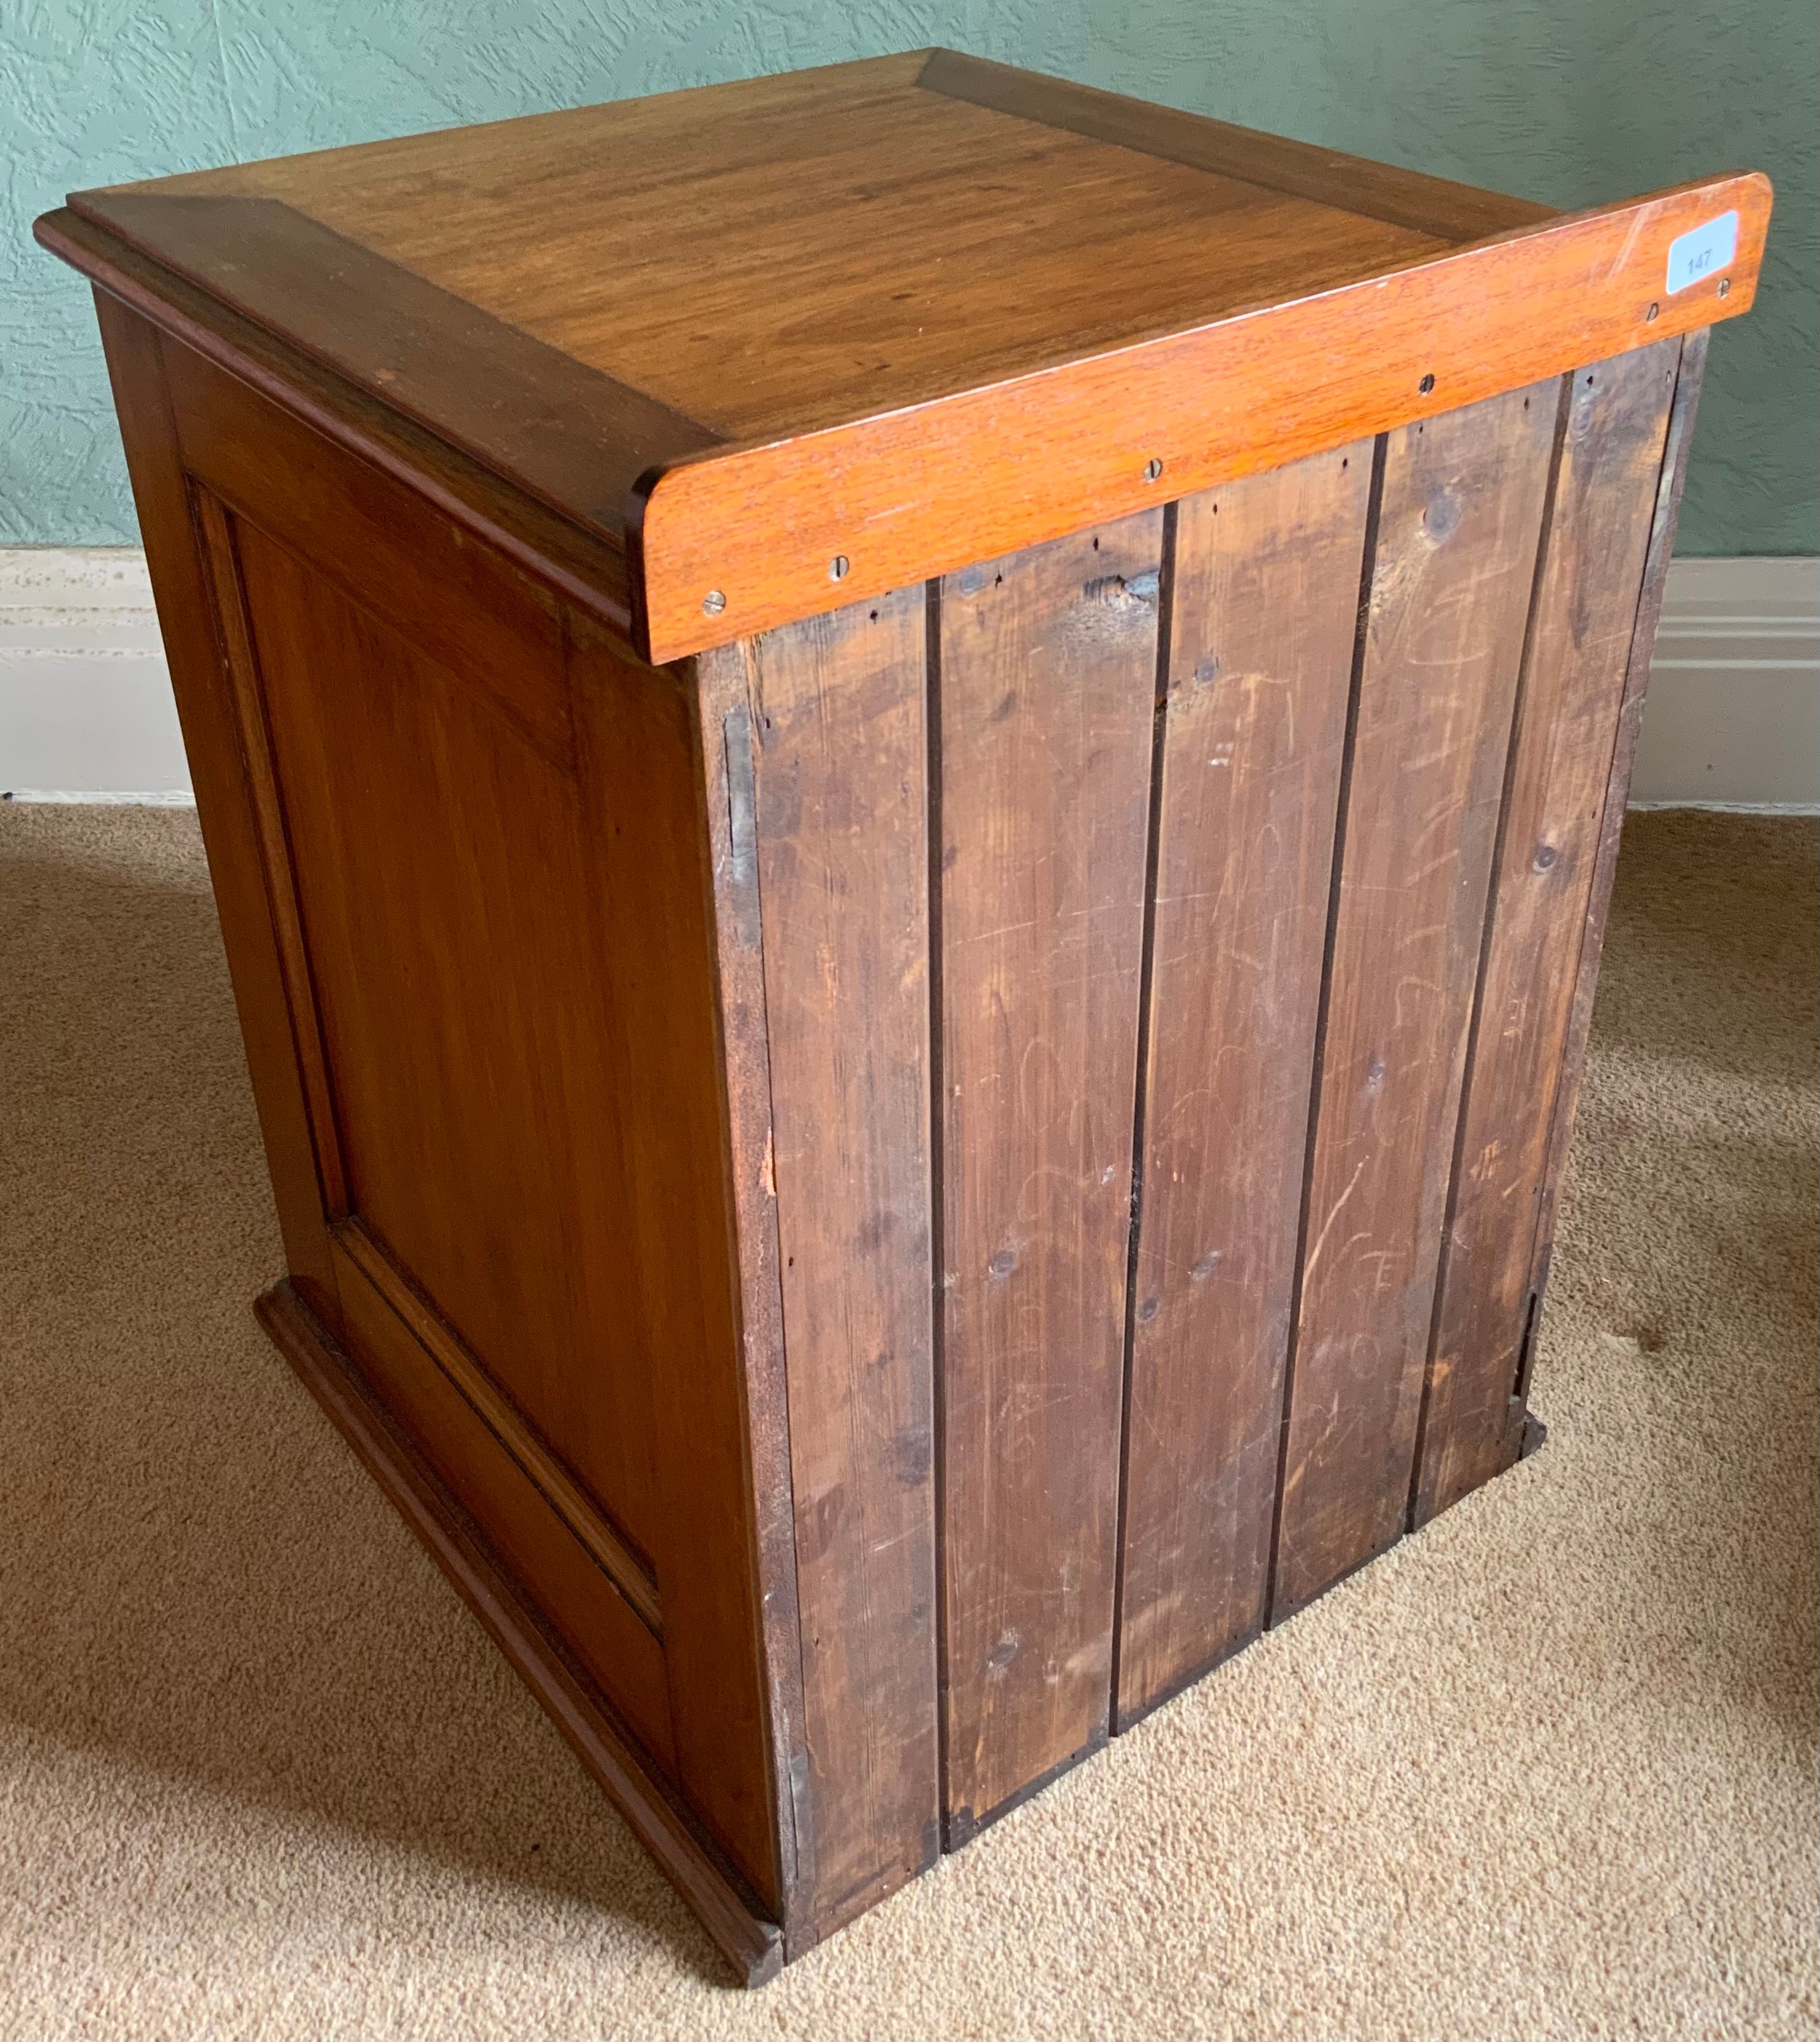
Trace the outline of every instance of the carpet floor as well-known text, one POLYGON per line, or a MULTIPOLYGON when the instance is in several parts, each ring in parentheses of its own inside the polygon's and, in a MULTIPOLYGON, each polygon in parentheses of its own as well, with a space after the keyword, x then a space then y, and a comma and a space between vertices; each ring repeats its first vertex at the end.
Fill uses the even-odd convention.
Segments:
POLYGON ((1807 2036, 1818 2029, 1815 830, 1808 822, 1640 815, 1627 836, 1569 1199, 1535 1379, 1549 1444, 755 1995, 733 1989, 703 1936, 252 1321, 248 1303, 281 1262, 194 817, 183 812, 7 807, 0 826, 0 2032, 9 2036, 1245 2037, 1807 2036))

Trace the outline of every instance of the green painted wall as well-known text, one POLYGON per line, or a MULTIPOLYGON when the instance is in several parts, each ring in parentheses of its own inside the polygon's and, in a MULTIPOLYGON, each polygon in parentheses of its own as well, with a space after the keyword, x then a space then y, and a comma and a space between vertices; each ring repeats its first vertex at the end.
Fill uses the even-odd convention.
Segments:
POLYGON ((1681 531, 1683 551, 1715 554, 1820 552, 1820 375, 1816 375, 1817 98, 1820 30, 1812 0, 965 0, 948 6, 902 0, 7 0, 0 18, 0 159, 5 174, 0 258, 0 543, 96 544, 131 540, 135 526, 85 287, 29 241, 29 220, 71 189, 939 43, 1573 208, 1737 166, 1766 168, 1780 194, 1757 309, 1717 333, 1681 531))

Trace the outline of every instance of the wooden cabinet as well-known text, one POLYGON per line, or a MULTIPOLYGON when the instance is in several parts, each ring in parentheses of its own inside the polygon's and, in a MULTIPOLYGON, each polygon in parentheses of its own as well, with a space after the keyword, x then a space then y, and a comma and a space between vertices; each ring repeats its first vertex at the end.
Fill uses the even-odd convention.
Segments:
POLYGON ((1709 324, 1749 307, 1770 205, 1761 178, 1732 176, 1573 216, 938 51, 80 195, 38 233, 93 280, 183 721, 290 1265, 261 1317, 744 1975, 763 1978, 1524 1451, 1528 1372, 1649 651, 1709 324))

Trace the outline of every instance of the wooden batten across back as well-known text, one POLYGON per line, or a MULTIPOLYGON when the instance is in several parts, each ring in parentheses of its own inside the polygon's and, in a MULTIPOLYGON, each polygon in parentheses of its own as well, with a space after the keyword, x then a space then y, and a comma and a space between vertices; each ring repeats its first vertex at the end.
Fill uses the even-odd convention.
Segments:
POLYGON ((1175 505, 787 628, 702 662, 712 812, 729 813, 728 928, 764 956, 770 1017, 765 1184, 783 1244, 811 1828, 843 1857, 805 1873, 820 1934, 927 1861, 922 1812, 938 1805, 949 1849, 1508 1462, 1562 1032, 1573 1004, 1651 527, 1684 348, 1675 339, 1183 499, 1175 505), (852 1115, 828 1096, 881 1056, 928 1102, 890 1146, 820 1168, 852 1115), (863 1829, 828 1803, 835 1772, 889 1755, 889 1799, 862 1793, 863 1829), (837 731, 865 732, 839 782, 824 778, 837 731), (839 1290, 802 1283, 838 1241, 839 1290), (931 1654, 939 1664, 941 1751, 929 1742, 931 1654), (917 1479, 932 1395, 935 1495, 917 1479), (883 927, 908 946, 894 966, 870 950, 883 927), (926 939, 930 1030, 914 1019, 926 939), (891 1155, 908 1170, 893 1196, 876 1174, 891 1155), (915 1589, 938 1554, 935 1609, 915 1589))

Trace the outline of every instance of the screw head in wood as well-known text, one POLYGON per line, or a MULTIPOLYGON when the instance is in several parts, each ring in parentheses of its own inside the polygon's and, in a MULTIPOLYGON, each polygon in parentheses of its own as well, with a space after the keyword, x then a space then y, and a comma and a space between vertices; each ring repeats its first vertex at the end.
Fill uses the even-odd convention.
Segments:
POLYGON ((848 558, 843 555, 836 555, 831 562, 829 568, 830 579, 837 581, 845 577, 849 572, 850 564, 848 558))
POLYGON ((1144 472, 1146 480, 1154 481, 1160 478, 1164 471, 1164 464, 1160 457, 1153 457, 1146 464, 1144 472))
POLYGON ((1730 278, 1722 278, 1717 286, 1717 296, 1722 299, 1728 295, 1731 286, 1730 278))
POLYGON ((1425 395, 1432 392, 1436 385, 1436 378, 1432 372, 1424 375, 1420 380, 1418 387, 1420 393, 1425 395))
POLYGON ((1648 307, 1645 315, 1646 323, 1653 323, 1658 318, 1660 312, 1660 305, 1658 302, 1651 302, 1648 307))
POLYGON ((717 589, 709 591, 703 598, 702 606, 704 614, 711 616, 718 615, 725 610, 726 600, 724 593, 717 589))

